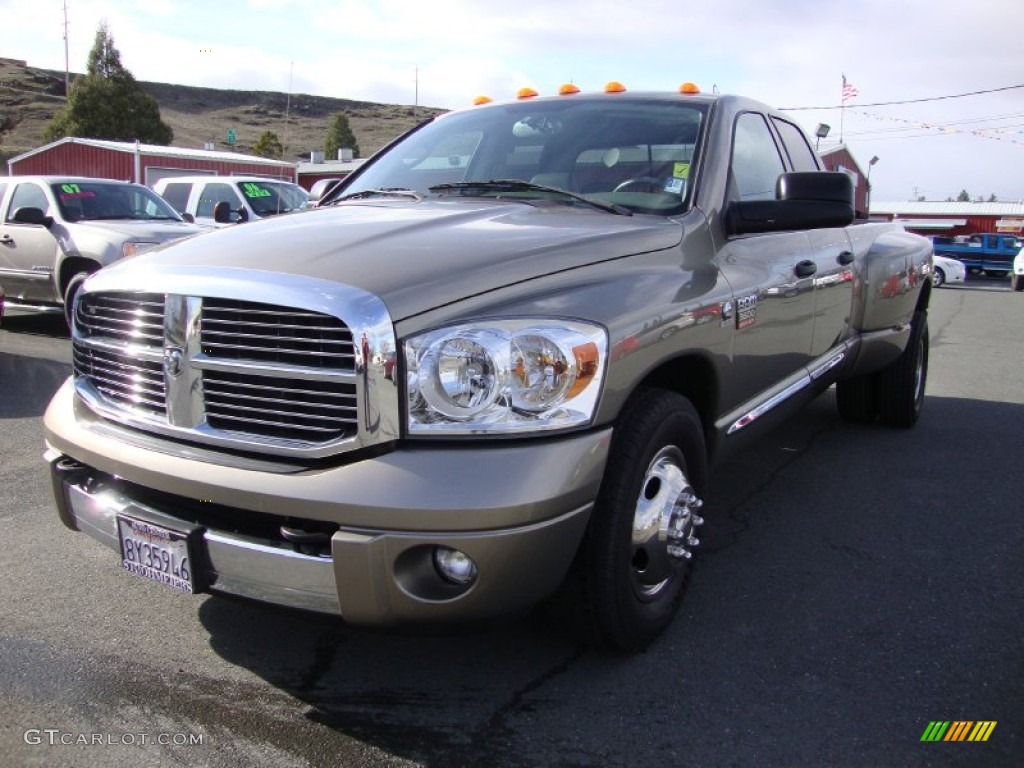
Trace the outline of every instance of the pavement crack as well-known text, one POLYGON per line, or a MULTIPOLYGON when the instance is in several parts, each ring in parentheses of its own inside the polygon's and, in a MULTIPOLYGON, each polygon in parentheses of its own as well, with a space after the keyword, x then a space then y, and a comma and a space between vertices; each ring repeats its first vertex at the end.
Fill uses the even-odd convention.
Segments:
POLYGON ((540 674, 512 693, 506 702, 493 711, 489 718, 474 730, 467 745, 454 749, 443 764, 449 766, 474 766, 487 765, 493 768, 498 767, 496 749, 504 740, 506 734, 511 735, 511 727, 505 722, 509 716, 521 708, 526 697, 556 678, 564 674, 580 660, 588 652, 586 646, 579 645, 564 659, 540 674))
POLYGON ((752 488, 717 519, 713 521, 716 542, 707 542, 701 549, 701 556, 714 554, 729 548, 738 542, 740 537, 749 527, 756 504, 752 503, 768 489, 773 486, 782 474, 787 471, 810 451, 821 436, 834 430, 835 426, 834 422, 829 422, 819 427, 809 434, 803 444, 795 448, 783 448, 789 456, 777 466, 772 469, 764 480, 752 488))

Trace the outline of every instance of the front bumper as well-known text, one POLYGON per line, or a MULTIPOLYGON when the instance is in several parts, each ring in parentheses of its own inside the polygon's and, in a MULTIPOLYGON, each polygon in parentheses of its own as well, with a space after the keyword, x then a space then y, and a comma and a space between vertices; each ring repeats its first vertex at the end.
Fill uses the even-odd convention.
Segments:
POLYGON ((208 589, 292 607, 337 614, 352 624, 383 626, 409 622, 464 621, 491 617, 526 609, 554 591, 564 578, 585 529, 605 465, 610 429, 537 441, 454 443, 407 448, 344 466, 286 473, 195 459, 184 449, 171 454, 120 439, 115 428, 98 429, 75 404, 71 388, 66 385, 57 393, 46 414, 47 451, 59 513, 64 524, 118 550, 117 515, 124 514, 182 532, 197 529, 208 589), (470 556, 479 568, 477 581, 463 588, 445 581, 433 566, 433 551, 438 546, 454 548, 470 556), (275 522, 301 520, 333 530, 321 551, 310 552, 268 532, 275 522), (205 504, 223 514, 203 518, 205 504), (247 529, 248 518, 262 520, 262 525, 247 529))

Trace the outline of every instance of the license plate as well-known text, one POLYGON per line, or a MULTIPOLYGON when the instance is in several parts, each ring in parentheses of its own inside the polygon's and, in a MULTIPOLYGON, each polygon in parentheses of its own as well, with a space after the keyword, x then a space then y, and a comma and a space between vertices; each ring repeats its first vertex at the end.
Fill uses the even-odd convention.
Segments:
POLYGON ((197 593, 196 577, 193 570, 195 559, 192 555, 193 548, 188 534, 130 517, 119 515, 117 519, 123 568, 127 571, 187 593, 197 593))

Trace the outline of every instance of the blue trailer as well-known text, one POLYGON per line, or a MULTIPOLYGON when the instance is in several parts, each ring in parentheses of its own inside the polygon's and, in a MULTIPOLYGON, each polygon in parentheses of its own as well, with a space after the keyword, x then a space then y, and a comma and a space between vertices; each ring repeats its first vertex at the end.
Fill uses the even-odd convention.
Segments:
POLYGON ((971 274, 982 272, 997 276, 1005 276, 1012 270, 1014 258, 1021 249, 1022 245, 1021 238, 1015 235, 990 233, 982 233, 958 238, 932 237, 934 253, 960 260, 971 274))

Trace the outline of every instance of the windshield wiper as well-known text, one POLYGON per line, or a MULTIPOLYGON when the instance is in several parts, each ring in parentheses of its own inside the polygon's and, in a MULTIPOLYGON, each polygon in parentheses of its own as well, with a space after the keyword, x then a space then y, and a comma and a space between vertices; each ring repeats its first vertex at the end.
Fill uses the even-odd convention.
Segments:
POLYGON ((471 192, 477 190, 481 192, 539 192, 557 196, 562 199, 581 203, 614 214, 631 216, 633 212, 623 206, 601 202, 563 189, 541 185, 515 179, 499 179, 484 181, 471 181, 441 184, 429 187, 429 191, 437 193, 450 191, 461 192, 471 192))
POLYGON ((417 201, 422 199, 420 195, 414 191, 407 188, 381 188, 377 189, 368 189, 344 195, 338 198, 330 200, 321 205, 329 205, 344 201, 351 200, 365 199, 377 197, 400 197, 409 198, 417 201))

